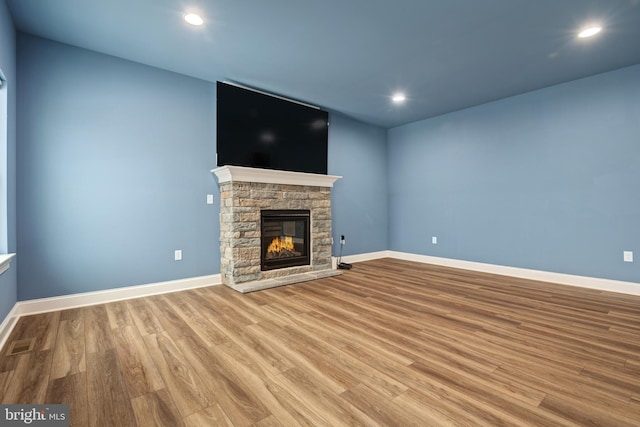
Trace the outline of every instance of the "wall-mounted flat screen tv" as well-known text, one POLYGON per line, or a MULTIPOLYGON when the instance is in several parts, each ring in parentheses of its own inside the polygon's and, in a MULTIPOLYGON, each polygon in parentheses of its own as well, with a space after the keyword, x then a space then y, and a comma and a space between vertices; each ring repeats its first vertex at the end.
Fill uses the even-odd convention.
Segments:
POLYGON ((217 166, 231 165, 322 174, 327 174, 328 120, 328 113, 317 108, 227 83, 217 82, 217 166))

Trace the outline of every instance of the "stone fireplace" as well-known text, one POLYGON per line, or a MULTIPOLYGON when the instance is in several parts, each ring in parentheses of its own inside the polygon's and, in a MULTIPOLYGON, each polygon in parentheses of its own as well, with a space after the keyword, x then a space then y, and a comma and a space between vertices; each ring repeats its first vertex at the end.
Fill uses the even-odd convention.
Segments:
POLYGON ((332 269, 331 188, 339 177, 334 176, 230 166, 223 166, 211 171, 217 176, 220 186, 220 242, 222 283, 241 292, 246 292, 336 275, 338 271, 332 269), (273 250, 269 254, 270 244, 273 250))

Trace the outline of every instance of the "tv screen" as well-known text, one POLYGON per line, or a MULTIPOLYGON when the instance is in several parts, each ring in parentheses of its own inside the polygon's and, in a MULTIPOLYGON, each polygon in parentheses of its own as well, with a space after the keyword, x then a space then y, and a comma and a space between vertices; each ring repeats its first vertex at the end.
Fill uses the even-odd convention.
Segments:
POLYGON ((217 166, 231 165, 312 173, 327 174, 328 118, 328 112, 316 108, 222 82, 217 82, 217 166))

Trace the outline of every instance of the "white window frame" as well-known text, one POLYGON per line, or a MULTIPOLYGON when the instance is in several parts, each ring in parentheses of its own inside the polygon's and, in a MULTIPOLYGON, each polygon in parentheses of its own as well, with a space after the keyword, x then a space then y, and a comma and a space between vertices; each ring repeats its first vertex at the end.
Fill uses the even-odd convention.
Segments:
POLYGON ((8 134, 8 106, 7 81, 0 68, 0 232, 4 234, 2 245, 2 252, 0 255, 0 274, 4 273, 9 268, 11 260, 16 254, 7 254, 8 250, 8 198, 8 177, 7 172, 8 166, 7 162, 8 134))

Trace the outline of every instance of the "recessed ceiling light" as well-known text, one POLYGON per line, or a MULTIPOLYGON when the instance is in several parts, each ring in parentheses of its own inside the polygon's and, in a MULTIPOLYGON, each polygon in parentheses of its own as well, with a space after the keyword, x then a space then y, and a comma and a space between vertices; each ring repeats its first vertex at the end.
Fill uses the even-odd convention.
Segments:
POLYGON ((581 38, 586 38, 591 37, 601 32, 603 27, 596 25, 586 28, 578 33, 578 37, 581 38))
POLYGON ((406 96, 402 93, 398 92, 398 93, 393 94, 392 98, 391 98, 394 103, 401 103, 405 101, 406 100, 406 96))
POLYGON ((199 26, 203 24, 204 22, 203 18, 199 15, 194 13, 189 13, 184 16, 184 20, 188 23, 195 26, 199 26))

